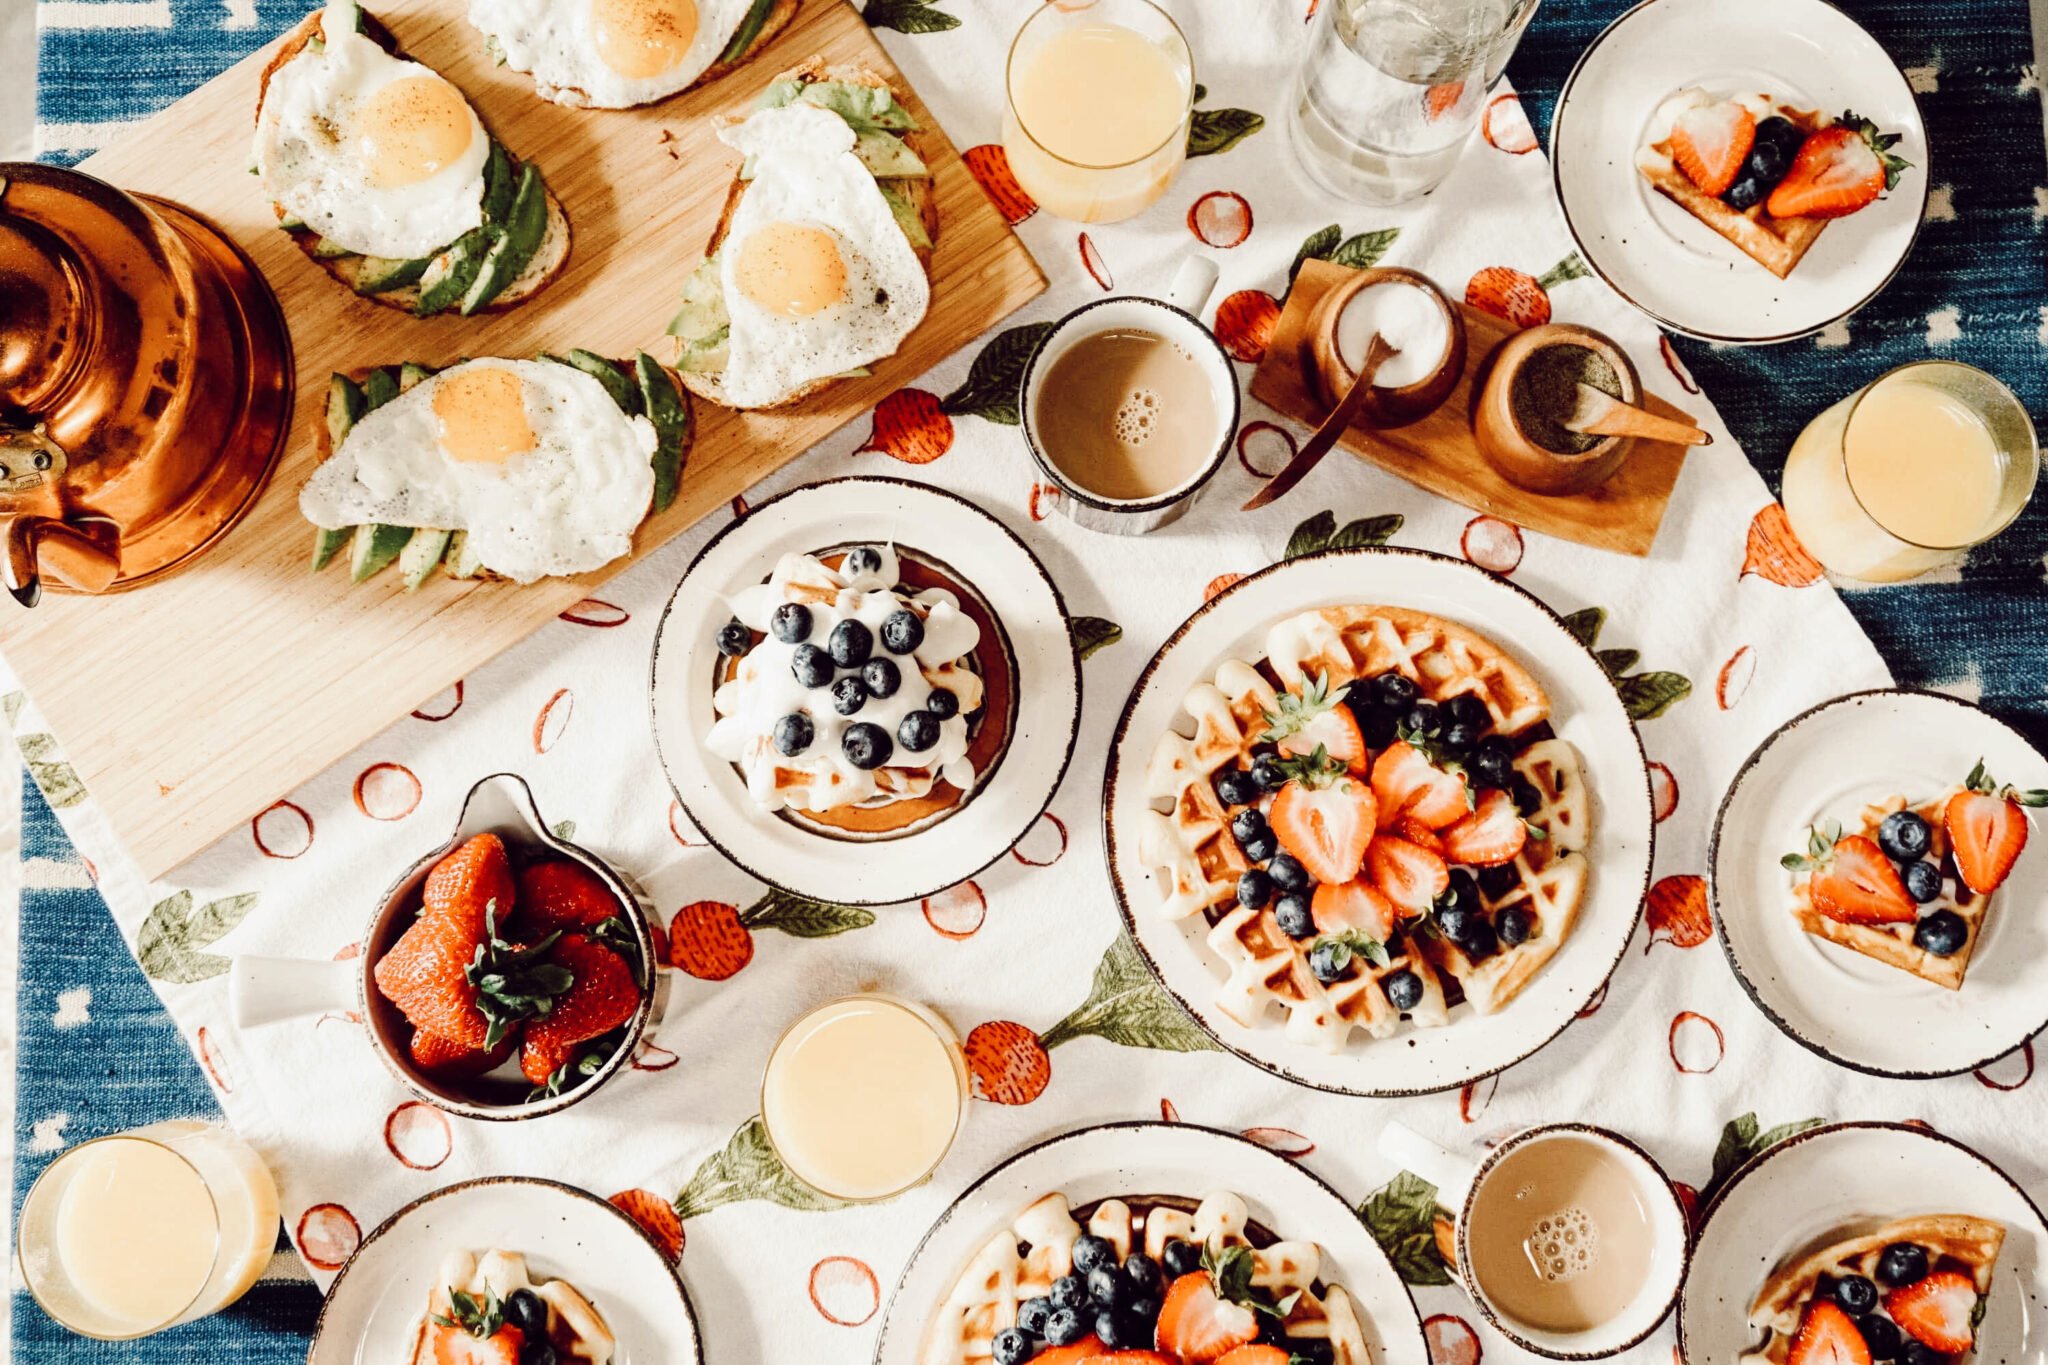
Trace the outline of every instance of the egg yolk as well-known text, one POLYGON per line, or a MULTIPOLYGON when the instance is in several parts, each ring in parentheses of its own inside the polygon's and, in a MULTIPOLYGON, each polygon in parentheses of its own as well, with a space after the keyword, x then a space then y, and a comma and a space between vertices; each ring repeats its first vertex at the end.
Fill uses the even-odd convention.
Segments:
POLYGON ((699 24, 695 0, 592 0, 591 21, 598 55, 610 69, 627 78, 653 78, 678 65, 691 48, 699 24))
POLYGON ((737 286, 746 297, 765 310, 782 317, 807 317, 844 300, 848 271, 833 233, 815 226, 775 221, 754 232, 742 244, 735 268, 737 286))
POLYGON ((431 401, 439 424, 439 447, 451 460, 476 463, 499 463, 534 448, 537 440, 523 403, 524 386, 518 375, 505 370, 482 368, 463 371, 439 380, 431 401))
POLYGON ((427 179, 454 162, 472 142, 473 122, 466 100, 456 88, 436 75, 404 77, 380 87, 361 108, 352 123, 373 185, 384 187, 411 185, 427 179))

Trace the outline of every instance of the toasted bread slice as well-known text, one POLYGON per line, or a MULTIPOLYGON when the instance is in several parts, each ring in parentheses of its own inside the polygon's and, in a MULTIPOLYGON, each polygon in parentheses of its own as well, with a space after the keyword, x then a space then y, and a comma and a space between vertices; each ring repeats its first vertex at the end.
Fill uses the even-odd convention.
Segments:
MULTIPOLYGON (((542 240, 522 271, 491 300, 473 311, 486 313, 507 311, 537 294, 564 272, 570 255, 571 231, 567 213, 552 191, 545 191, 546 221, 542 240)), ((359 254, 327 254, 320 234, 307 228, 285 229, 302 253, 337 281, 373 303, 411 313, 417 312, 422 286, 414 282, 383 290, 369 289, 363 275, 376 264, 359 254)), ((317 9, 292 30, 260 74, 256 114, 259 119, 272 75, 299 54, 310 40, 321 35, 322 11, 317 9)), ((404 56, 390 30, 372 15, 363 12, 363 33, 394 56, 404 56)), ((282 205, 272 206, 282 224, 288 215, 282 205)))
MULTIPOLYGON (((1635 160, 1638 171, 1659 192, 1700 220, 1781 279, 1788 276, 1825 229, 1828 220, 1813 218, 1773 219, 1760 204, 1741 211, 1696 187, 1677 165, 1668 138, 1640 147, 1635 160)), ((1823 126, 1817 112, 1780 108, 1779 112, 1806 134, 1823 126)))
POLYGON ((755 0, 728 49, 693 81, 675 91, 635 105, 602 105, 595 102, 589 92, 574 86, 557 87, 535 80, 535 93, 544 100, 570 107, 587 108, 612 108, 643 107, 700 87, 742 66, 790 24, 799 10, 802 0, 755 0), (757 26, 748 37, 749 26, 757 23, 755 7, 762 7, 757 26))
MULTIPOLYGON (((820 56, 814 56, 772 78, 770 85, 792 80, 807 84, 832 81, 889 90, 888 78, 862 65, 830 65, 820 56)), ((891 182, 908 200, 924 230, 925 244, 912 243, 915 253, 929 280, 934 248, 940 227, 933 181, 928 178, 891 182)), ((721 215, 704 250, 707 258, 721 249, 747 185, 736 168, 721 215)), ((678 378, 693 394, 726 407, 719 375, 678 369, 678 378)), ((768 408, 782 407, 802 400, 838 381, 829 376, 804 385, 768 408)), ((918 129, 899 134, 910 150, 929 166, 930 160, 918 129)), ((676 353, 680 357, 683 343, 679 340, 676 353)))

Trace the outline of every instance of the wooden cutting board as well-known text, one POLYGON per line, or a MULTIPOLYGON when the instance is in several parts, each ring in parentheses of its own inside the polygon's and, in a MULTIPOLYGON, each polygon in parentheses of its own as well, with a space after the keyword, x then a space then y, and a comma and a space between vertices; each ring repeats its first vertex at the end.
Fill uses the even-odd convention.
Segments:
POLYGON ((940 216, 929 314, 897 356, 786 411, 745 415, 698 401, 696 435, 677 502, 638 531, 637 560, 992 327, 1047 286, 1043 275, 854 9, 844 0, 806 0, 795 22, 747 64, 709 86, 652 107, 628 111, 569 110, 537 99, 526 76, 493 65, 458 2, 389 0, 371 5, 408 54, 450 77, 514 154, 534 159, 573 220, 573 254, 566 274, 530 304, 501 315, 423 320, 355 298, 290 245, 248 168, 258 78, 270 49, 248 58, 85 161, 80 169, 123 187, 171 198, 215 221, 253 257, 278 295, 292 333, 299 395, 289 445, 257 507, 216 549, 179 575, 131 592, 96 598, 50 593, 36 609, 0 612, 0 649, 35 700, 54 735, 145 876, 161 876, 582 598, 632 560, 590 575, 526 585, 458 582, 439 574, 409 595, 394 570, 351 588, 345 564, 308 573, 312 529, 296 513, 297 493, 311 470, 329 372, 410 359, 437 366, 475 355, 525 356, 578 346, 612 357, 642 349, 667 360, 664 328, 718 218, 738 157, 716 140, 710 116, 744 111, 775 74, 814 54, 883 71, 925 129, 940 216))
MULTIPOLYGON (((1426 490, 1526 528, 1602 549, 1638 556, 1648 556, 1686 455, 1685 446, 1640 440, 1628 459, 1606 483, 1587 493, 1568 496, 1535 495, 1510 483, 1483 456, 1473 436, 1471 414, 1492 353, 1518 329, 1510 322, 1453 300, 1465 320, 1468 350, 1464 373, 1446 403, 1414 424, 1378 432, 1353 427, 1338 439, 1341 447, 1426 490)), ((1329 411, 1312 385, 1307 320, 1316 303, 1353 273, 1348 267, 1310 259, 1302 264, 1250 389, 1256 399, 1313 429, 1329 411)), ((1690 423, 1695 419, 1653 395, 1645 395, 1646 409, 1690 423)))

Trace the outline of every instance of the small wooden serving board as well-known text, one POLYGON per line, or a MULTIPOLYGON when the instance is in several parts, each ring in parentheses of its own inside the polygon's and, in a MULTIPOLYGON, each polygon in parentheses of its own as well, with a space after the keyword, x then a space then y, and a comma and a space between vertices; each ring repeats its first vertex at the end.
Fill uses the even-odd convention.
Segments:
MULTIPOLYGON (((1338 439, 1341 447, 1430 492, 1529 529, 1598 548, 1638 556, 1648 556, 1685 457, 1685 446, 1641 440, 1615 475, 1590 493, 1558 497, 1530 493, 1505 480, 1483 456, 1473 435, 1471 415, 1493 352, 1518 329, 1507 321, 1454 300, 1464 317, 1468 351, 1463 377, 1444 404, 1414 424, 1373 432, 1353 426, 1338 439)), ((1348 267, 1310 259, 1302 265, 1249 391, 1256 399, 1313 429, 1329 411, 1313 388, 1307 320, 1319 299, 1353 273, 1348 267)), ((1693 418, 1651 394, 1644 403, 1650 411, 1689 422, 1693 418)))
POLYGON ((371 0, 405 53, 451 78, 513 154, 536 162, 572 218, 573 249, 566 273, 528 305, 499 315, 422 320, 354 297, 291 245, 248 167, 259 75, 273 48, 256 53, 83 162, 81 169, 124 188, 172 198, 217 223, 255 260, 279 297, 293 340, 298 398, 288 445, 259 503, 218 547, 175 577, 101 598, 49 593, 36 609, 0 611, 0 648, 144 876, 159 877, 590 593, 593 589, 992 327, 1046 287, 1045 277, 847 0, 806 0, 792 25, 747 63, 709 86, 630 112, 568 109, 538 99, 527 76, 494 65, 459 4, 438 0, 371 0), (345 563, 308 573, 313 529, 297 515, 298 492, 313 468, 329 373, 410 360, 441 367, 469 355, 525 356, 577 347, 618 358, 642 349, 667 362, 666 325, 718 219, 738 157, 715 138, 714 116, 745 112, 774 75, 815 54, 883 72, 922 125, 940 213, 929 313, 896 356, 789 409, 747 415, 696 401, 696 433, 676 503, 640 527, 633 556, 594 574, 525 585, 457 581, 440 574, 408 594, 394 570, 352 587, 345 563))

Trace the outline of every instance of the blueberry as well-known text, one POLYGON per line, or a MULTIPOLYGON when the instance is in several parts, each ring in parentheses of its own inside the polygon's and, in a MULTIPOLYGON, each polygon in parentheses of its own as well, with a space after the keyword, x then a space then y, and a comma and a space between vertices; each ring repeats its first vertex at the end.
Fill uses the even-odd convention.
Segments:
POLYGON ((1906 1340, 1898 1359, 1905 1365, 1952 1365, 1954 1357, 1922 1343, 1917 1340, 1906 1340))
POLYGON ((992 1341, 992 1354, 995 1365, 1022 1365, 1035 1354, 1035 1344, 1031 1335, 1018 1327, 1011 1327, 998 1332, 992 1341))
POLYGON ((1437 923, 1444 936, 1452 942, 1462 944, 1464 938, 1470 931, 1470 926, 1484 917, 1475 906, 1446 908, 1437 914, 1437 923))
POLYGON ((1279 790, 1287 781, 1286 773, 1277 754, 1264 754, 1255 759, 1250 770, 1252 778, 1262 791, 1271 792, 1279 790))
POLYGON ((1932 955, 1945 958, 1953 955, 1963 947, 1968 937, 1968 929, 1961 917, 1952 911, 1944 909, 1935 911, 1919 919, 1914 934, 1915 944, 1932 955))
POLYGON ((873 634, 865 624, 857 620, 849 619, 837 623, 828 637, 827 647, 833 663, 842 668, 860 668, 871 656, 873 645, 873 634))
POLYGON ((1085 1319, 1077 1307, 1061 1307, 1055 1309, 1048 1318, 1044 1339, 1048 1345, 1057 1346, 1071 1345, 1087 1335, 1092 1327, 1092 1315, 1085 1319))
POLYGON ((1309 955, 1309 968, 1318 981, 1327 984, 1340 980, 1351 974, 1354 965, 1348 948, 1343 944, 1333 940, 1323 940, 1315 944, 1309 955))
POLYGON ((1795 152, 1805 139, 1806 134, 1788 119, 1780 115, 1772 115, 1759 122, 1754 133, 1754 144, 1769 144, 1783 151, 1795 152))
POLYGON ((1050 1300, 1043 1296, 1024 1301, 1017 1310, 1017 1327, 1033 1337, 1043 1337, 1046 1321, 1053 1310, 1050 1300))
POLYGON ((1887 1318, 1874 1314, 1864 1318, 1857 1324, 1874 1361, 1881 1362, 1895 1360, 1901 1348, 1901 1334, 1896 1326, 1887 1318))
POLYGON ((1878 1301, 1878 1291, 1874 1283, 1864 1276, 1851 1274, 1836 1281, 1833 1287, 1833 1296, 1837 1304, 1853 1317, 1861 1317, 1872 1312, 1878 1301))
POLYGON ((1502 864, 1481 868, 1478 873, 1478 884, 1483 895, 1492 900, 1497 900, 1513 891, 1519 885, 1520 875, 1513 863, 1502 864))
POLYGON ((1491 955, 1497 946, 1495 931, 1484 915, 1476 910, 1451 910, 1438 914, 1438 922, 1445 936, 1475 960, 1491 955))
POLYGON ((1125 1311, 1134 1322, 1142 1325, 1147 1340, 1151 1339, 1150 1334, 1161 1310, 1161 1299, 1155 1294, 1146 1294, 1134 1298, 1127 1307, 1125 1311))
POLYGON ((1915 812, 1908 810, 1900 810, 1887 815, 1878 827, 1877 840, 1884 853, 1894 861, 1904 863, 1919 860, 1927 854, 1931 841, 1931 830, 1926 820, 1915 812))
POLYGON ((1242 873, 1237 883, 1236 896, 1240 905, 1253 910, 1263 908, 1273 897, 1273 881, 1269 874, 1261 868, 1253 867, 1242 873))
POLYGON ((1162 1263, 1168 1275, 1175 1278, 1201 1270, 1202 1247, 1198 1244, 1180 1239, 1168 1239, 1162 1248, 1162 1263))
POLYGON ((1401 714, 1400 708, 1376 705, 1358 716, 1362 737, 1369 748, 1375 751, 1386 748, 1396 737, 1401 714))
POLYGON ((1431 738, 1441 735, 1444 727, 1444 719, 1440 708, 1433 702, 1423 699, 1415 702, 1402 717, 1401 729, 1405 732, 1431 738))
POLYGON ((791 713, 780 718, 775 722, 772 733, 772 740, 778 752, 787 757, 792 757, 802 754, 812 744, 815 734, 813 722, 807 715, 800 713, 791 713))
POLYGON ((1137 1336, 1138 1326, 1128 1314, 1107 1306, 1100 1307, 1094 1317, 1094 1333, 1104 1346, 1112 1350, 1133 1349, 1141 1345, 1149 1345, 1149 1341, 1141 1343, 1137 1336))
POLYGON ((894 662, 885 658, 871 658, 863 667, 860 675, 870 695, 878 699, 890 697, 896 693, 901 683, 900 670, 894 662))
POLYGON ((881 572, 884 563, 882 554, 878 548, 871 546, 860 546, 849 551, 845 557, 844 568, 848 574, 875 574, 881 572))
POLYGON ((1542 795, 1532 782, 1517 773, 1511 780, 1508 789, 1518 814, 1526 818, 1535 815, 1542 807, 1542 795))
POLYGON ((1519 946, 1533 936, 1536 927, 1535 918, 1527 907, 1518 905, 1501 910, 1495 915, 1494 928, 1500 943, 1509 947, 1519 946))
POLYGON ((1497 934, 1492 924, 1483 917, 1475 916, 1473 925, 1468 931, 1466 939, 1459 942, 1459 946, 1472 960, 1479 961, 1491 956, 1499 949, 1497 934))
POLYGON ((1916 902, 1924 904, 1936 899, 1942 891, 1942 877, 1939 867, 1931 861, 1921 860, 1908 863, 1903 870, 1903 881, 1908 892, 1916 902))
POLYGON ((1291 856, 1283 853, 1274 857, 1268 869, 1276 887, 1283 891, 1299 893, 1308 891, 1315 885, 1306 868, 1291 856))
POLYGON ((837 679, 830 688, 834 710, 841 715, 853 715, 860 711, 868 699, 868 692, 865 684, 858 675, 848 674, 837 679))
POLYGON ((1106 1239, 1092 1234, 1084 1234, 1075 1241, 1071 1253, 1071 1261, 1074 1270, 1084 1276, 1102 1267, 1114 1268, 1116 1261, 1114 1245, 1106 1239))
POLYGON ((897 726, 897 739, 907 751, 920 754, 930 749, 937 743, 940 736, 940 721, 929 712, 920 710, 907 713, 897 726))
POLYGON ((1216 777, 1214 784, 1218 798, 1227 808, 1247 805, 1257 800, 1261 790, 1251 773, 1243 769, 1230 768, 1225 770, 1216 777))
POLYGON ((729 621, 719 629, 716 638, 716 646, 720 653, 727 657, 737 658, 747 653, 752 644, 752 634, 748 627, 735 618, 729 621))
POLYGON ((1129 1295, 1128 1289, 1114 1265, 1113 1255, 1109 1264, 1097 1266, 1086 1273, 1086 1282, 1090 1297, 1095 1304, 1104 1309, 1118 1307, 1129 1295))
POLYGON ((784 603, 776 607, 770 618, 770 631, 778 641, 788 644, 798 644, 808 639, 813 629, 812 615, 808 607, 799 603, 784 603))
POLYGON ((1404 1011, 1413 1010, 1421 1004, 1425 993, 1423 984, 1419 976, 1411 970, 1404 969, 1387 975, 1380 984, 1388 1001, 1394 1008, 1404 1011))
POLYGON ((1898 1288, 1917 1283, 1929 1273, 1929 1259, 1926 1251, 1916 1244, 1901 1242, 1888 1245, 1884 1250, 1876 1268, 1876 1280, 1886 1288, 1898 1288))
POLYGON ((1399 672, 1389 671, 1372 678, 1371 686, 1377 698, 1388 705, 1404 707, 1416 699, 1419 690, 1414 682, 1399 672))
POLYGON ((791 670, 798 683, 807 688, 821 688, 830 684, 834 676, 834 669, 831 660, 824 651, 811 644, 798 644, 793 652, 791 659, 791 670))
POLYGON ((1468 726, 1476 732, 1482 732, 1490 726, 1491 716, 1485 702, 1475 693, 1465 692, 1448 699, 1443 705, 1453 724, 1468 726))
POLYGON ((544 1337, 538 1340, 528 1339, 520 1354, 520 1365, 559 1365, 559 1355, 552 1342, 544 1337))
POLYGON ((543 1301, 531 1289, 521 1288, 514 1291, 504 1299, 503 1312, 505 1321, 517 1327, 527 1336, 545 1338, 548 1324, 547 1309, 543 1301))
POLYGON ((1483 788, 1507 788, 1513 777, 1512 757, 1506 742, 1496 737, 1487 737, 1476 744, 1464 762, 1468 773, 1477 785, 1483 788))
POLYGON ((923 622, 915 613, 905 609, 891 613, 881 624, 880 637, 884 648, 892 655, 911 655, 923 642, 925 634, 923 622))
POLYGON ((1252 840, 1241 842, 1240 846, 1246 858, 1255 863, 1263 863, 1275 857, 1279 851, 1279 844, 1274 835, 1268 830, 1252 840))
POLYGON ((1257 838, 1268 831, 1268 824, 1264 815, 1258 810, 1254 808, 1240 811, 1233 816, 1230 825, 1231 833, 1240 843, 1257 838))
POLYGON ((1280 897, 1275 905, 1275 916, 1280 929, 1290 938, 1298 941, 1314 937, 1316 929, 1313 919, 1310 898, 1294 892, 1280 897))
POLYGON ((926 700, 925 709, 941 720, 951 719, 959 714, 960 706, 957 696, 946 688, 934 687, 926 700))
POLYGON ((1792 162, 1793 154, 1776 141, 1758 140, 1753 146, 1743 168, 1744 175, 1760 182, 1766 187, 1773 187, 1783 179, 1792 162))
POLYGON ((848 761, 857 769, 870 770, 887 764, 893 749, 893 744, 887 732, 875 724, 863 722, 849 726, 842 738, 842 749, 848 761))
POLYGON ((1078 1310, 1090 1306, 1092 1301, 1087 1289, 1085 1278, 1079 1274, 1068 1274, 1053 1281, 1048 1294, 1056 1315, 1060 1310, 1078 1310))
POLYGON ((1164 1285, 1163 1277, 1159 1263, 1141 1252, 1133 1251, 1122 1267, 1123 1274, 1134 1295, 1133 1304, 1139 1299, 1150 1297, 1155 1302, 1164 1285))
POLYGON ((1434 908, 1440 913, 1453 909, 1471 911, 1478 910, 1480 906, 1477 882, 1471 873, 1462 868, 1451 871, 1446 889, 1434 902, 1434 908))
POLYGON ((1765 198, 1769 188, 1757 174, 1745 167, 1744 173, 1735 180, 1722 195, 1723 201, 1730 207, 1738 211, 1745 211, 1755 206, 1765 198))
POLYGON ((1461 723, 1454 722, 1446 726, 1441 737, 1441 744, 1454 756, 1461 757, 1467 754, 1480 737, 1477 730, 1461 723))

